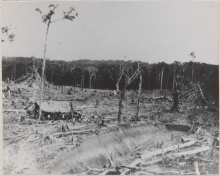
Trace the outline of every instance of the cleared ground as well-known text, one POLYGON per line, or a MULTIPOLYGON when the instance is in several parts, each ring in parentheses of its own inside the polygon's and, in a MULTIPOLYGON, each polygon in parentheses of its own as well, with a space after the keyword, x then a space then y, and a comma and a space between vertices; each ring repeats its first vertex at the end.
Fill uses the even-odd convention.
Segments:
MULTIPOLYGON (((118 125, 117 121, 112 118, 118 116, 118 103, 119 101, 117 96, 110 96, 110 90, 92 90, 76 88, 72 95, 68 95, 69 86, 57 89, 53 89, 45 88, 44 96, 46 102, 48 99, 53 100, 74 101, 74 108, 81 110, 84 119, 80 122, 76 121, 73 125, 72 121, 58 120, 53 123, 48 120, 41 124, 37 124, 37 119, 30 118, 26 118, 26 122, 20 123, 20 116, 22 116, 22 112, 3 112, 3 139, 4 143, 3 154, 3 168, 4 174, 42 174, 47 173, 57 160, 66 153, 74 151, 77 148, 90 137, 100 134, 107 129, 118 125), (44 140, 46 136, 58 133, 62 124, 68 126, 70 131, 76 131, 91 130, 93 132, 77 134, 56 136, 52 143, 44 140), (95 111, 102 116, 111 118, 104 126, 97 124, 92 117, 95 111), (97 105, 97 99, 100 99, 97 105)), ((180 105, 180 112, 170 112, 169 110, 173 103, 166 100, 153 100, 148 97, 153 97, 153 91, 143 91, 142 96, 142 101, 140 109, 140 122, 130 122, 131 125, 137 124, 148 123, 155 125, 155 121, 166 123, 185 124, 191 125, 191 121, 199 122, 199 126, 202 126, 204 133, 198 136, 206 140, 200 145, 205 146, 210 146, 210 150, 201 154, 200 158, 202 158, 206 161, 200 161, 199 169, 201 174, 218 174, 219 158, 218 150, 214 147, 213 152, 213 157, 211 158, 211 147, 213 140, 212 134, 218 130, 218 112, 212 112, 208 111, 204 108, 188 103, 182 102, 180 105)), ((155 143, 155 137, 158 143, 165 139, 164 147, 170 146, 181 143, 179 136, 184 137, 198 138, 195 133, 186 134, 181 132, 172 132, 162 131, 155 136, 149 139, 148 142, 135 152, 127 152, 120 161, 112 160, 117 164, 126 165, 137 157, 137 153, 141 154, 157 150, 155 143), (175 138, 171 142, 171 135, 175 138)), ((38 88, 33 88, 20 84, 11 86, 15 93, 9 99, 5 91, 6 98, 3 99, 3 110, 25 109, 39 99, 39 92, 38 88), (19 87, 22 92, 16 93, 19 87)), ((124 123, 128 123, 131 118, 135 116, 136 112, 136 103, 137 91, 134 95, 134 105, 131 101, 131 91, 126 92, 126 99, 124 103, 123 114, 123 119, 124 123)), ((175 171, 180 171, 195 172, 193 165, 190 166, 178 164, 165 167, 161 164, 157 164, 149 167, 158 171, 171 170, 175 167, 175 171)), ((93 171, 86 174, 98 174, 98 172, 93 171)), ((193 150, 193 148, 180 150, 182 151, 193 150)), ((154 96, 159 96, 159 94, 154 94, 154 96)), ((100 169, 104 166, 100 164, 100 169)))

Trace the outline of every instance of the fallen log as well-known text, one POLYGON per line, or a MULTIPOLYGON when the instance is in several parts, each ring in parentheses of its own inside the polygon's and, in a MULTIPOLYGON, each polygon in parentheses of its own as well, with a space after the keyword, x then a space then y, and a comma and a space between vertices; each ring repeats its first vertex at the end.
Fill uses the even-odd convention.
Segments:
POLYGON ((108 169, 106 170, 100 174, 98 175, 106 175, 110 172, 116 172, 116 170, 114 169, 108 169))
POLYGON ((187 132, 191 129, 191 127, 187 125, 178 124, 166 123, 165 126, 168 130, 180 131, 187 132))
POLYGON ((206 138, 204 138, 200 140, 198 140, 194 138, 181 138, 181 142, 197 141, 195 142, 199 143, 207 141, 206 140, 206 138))
POLYGON ((209 147, 207 146, 200 148, 190 151, 188 151, 177 153, 173 153, 173 156, 176 157, 180 157, 190 155, 196 154, 202 152, 210 150, 209 149, 209 147))
POLYGON ((146 171, 150 173, 161 175, 178 175, 181 173, 174 171, 157 171, 149 169, 142 169, 142 171, 146 171))
POLYGON ((3 110, 3 112, 26 112, 26 110, 16 109, 10 109, 6 110, 3 110))
POLYGON ((155 164, 162 162, 163 158, 160 158, 152 161, 146 162, 142 161, 141 164, 142 167, 144 167, 155 164))
MULTIPOLYGON (((143 161, 139 158, 140 159, 137 159, 128 165, 128 167, 133 168, 137 165, 143 161)), ((120 176, 121 175, 127 175, 125 174, 131 170, 132 169, 126 169, 125 171, 121 172, 120 176)))
POLYGON ((8 145, 21 139, 26 137, 26 138, 31 135, 35 133, 34 132, 26 135, 24 135, 17 139, 9 142, 2 147, 4 147, 8 145))
POLYGON ((23 135, 18 135, 14 137, 5 137, 2 139, 14 139, 14 138, 26 136, 26 134, 21 134, 23 135))
POLYGON ((195 141, 192 141, 182 144, 177 145, 168 147, 163 149, 161 149, 148 153, 146 153, 142 155, 141 156, 142 159, 150 158, 157 155, 161 154, 163 153, 161 152, 166 153, 170 151, 178 149, 183 148, 190 146, 191 146, 197 142, 195 141))
POLYGON ((74 134, 79 134, 86 133, 93 132, 96 130, 84 130, 80 131, 76 131, 64 133, 60 133, 50 134, 53 136, 65 135, 74 134))
MULTIPOLYGON (((169 152, 170 151, 178 149, 183 148, 190 146, 191 146, 197 142, 195 141, 192 141, 182 144, 168 147, 163 149, 158 149, 160 150, 153 151, 149 153, 146 153, 142 155, 141 156, 141 160, 140 158, 138 159, 137 159, 128 165, 128 167, 134 167, 138 164, 142 162, 142 159, 152 158, 152 157, 160 154, 169 152)), ((130 171, 130 169, 127 169, 120 174, 121 175, 126 175, 126 173, 130 171)))
POLYGON ((87 167, 88 172, 89 171, 102 172, 106 170, 105 168, 97 169, 99 168, 91 168, 87 167))
POLYGON ((181 138, 181 142, 185 142, 194 141, 197 139, 193 138, 181 138))

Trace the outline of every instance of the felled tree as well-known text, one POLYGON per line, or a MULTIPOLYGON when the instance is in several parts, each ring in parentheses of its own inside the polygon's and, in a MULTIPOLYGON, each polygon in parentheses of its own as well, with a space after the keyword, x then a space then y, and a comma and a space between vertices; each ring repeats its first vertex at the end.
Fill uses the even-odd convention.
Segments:
POLYGON ((92 66, 89 66, 84 69, 87 70, 89 73, 89 87, 91 90, 91 82, 93 75, 94 77, 97 72, 98 70, 96 67, 92 66))
POLYGON ((52 17, 55 13, 55 9, 59 6, 57 4, 56 6, 52 4, 47 8, 51 8, 50 9, 48 13, 44 15, 40 9, 38 8, 35 10, 39 12, 43 20, 42 22, 46 24, 47 26, 45 42, 44 51, 43 65, 42 69, 41 82, 40 99, 39 108, 39 122, 41 117, 42 112, 41 109, 41 105, 43 97, 44 76, 45 64, 46 49, 47 43, 47 38, 49 30, 49 28, 51 24, 60 20, 69 19, 67 20, 73 21, 76 17, 79 14, 75 11, 77 10, 73 7, 70 7, 69 11, 63 12, 63 17, 54 21, 52 21, 52 17))

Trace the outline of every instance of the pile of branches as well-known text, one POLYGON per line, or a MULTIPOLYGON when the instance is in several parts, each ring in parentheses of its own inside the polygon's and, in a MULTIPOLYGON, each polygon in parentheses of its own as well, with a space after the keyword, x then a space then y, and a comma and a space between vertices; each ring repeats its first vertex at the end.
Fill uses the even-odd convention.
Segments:
MULTIPOLYGON (((36 70, 32 70, 34 71, 32 73, 28 73, 25 75, 24 75, 18 79, 13 82, 16 83, 26 83, 29 87, 33 87, 34 84, 38 85, 39 86, 40 86, 41 80, 41 78, 39 74, 36 70)), ((47 87, 53 87, 53 85, 51 85, 48 81, 44 80, 44 85, 47 87)))
POLYGON ((201 103, 202 105, 209 106, 213 103, 214 100, 207 94, 205 95, 203 92, 199 83, 198 84, 190 83, 186 91, 185 89, 185 92, 181 93, 180 98, 181 99, 185 101, 186 102, 201 103))

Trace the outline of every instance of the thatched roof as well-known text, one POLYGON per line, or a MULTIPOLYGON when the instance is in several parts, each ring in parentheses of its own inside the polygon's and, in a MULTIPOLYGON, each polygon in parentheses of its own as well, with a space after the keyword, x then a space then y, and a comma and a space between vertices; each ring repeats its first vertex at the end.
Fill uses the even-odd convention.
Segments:
MULTIPOLYGON (((56 113, 69 113, 71 109, 70 103, 72 102, 64 101, 54 101, 50 100, 46 102, 42 102, 41 107, 41 108, 43 112, 56 113)), ((39 102, 35 102, 38 107, 39 109, 39 102)))

